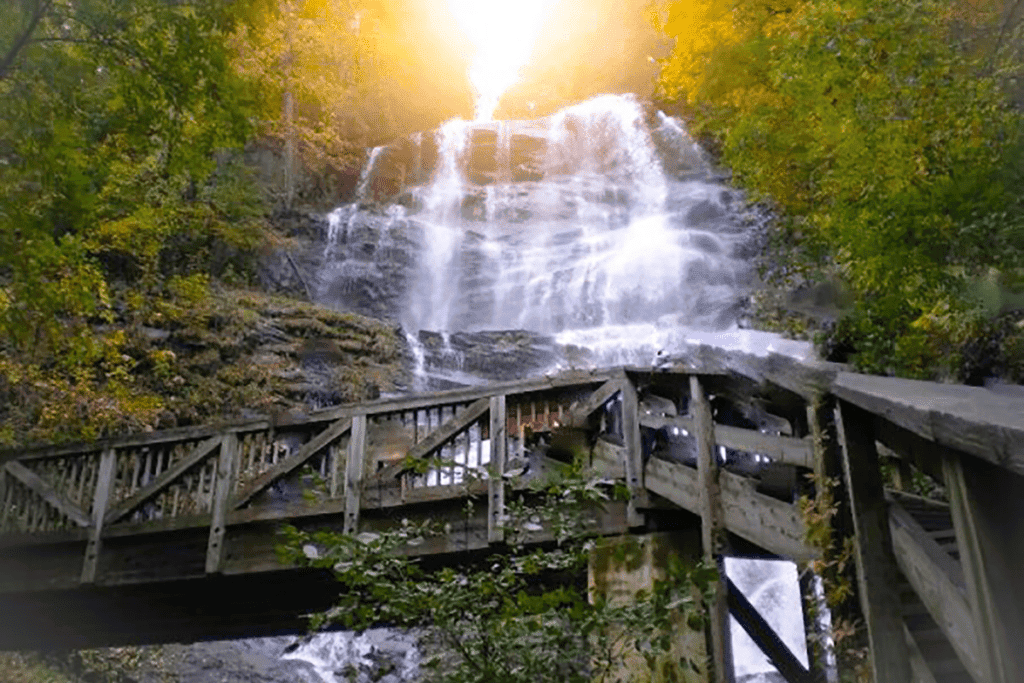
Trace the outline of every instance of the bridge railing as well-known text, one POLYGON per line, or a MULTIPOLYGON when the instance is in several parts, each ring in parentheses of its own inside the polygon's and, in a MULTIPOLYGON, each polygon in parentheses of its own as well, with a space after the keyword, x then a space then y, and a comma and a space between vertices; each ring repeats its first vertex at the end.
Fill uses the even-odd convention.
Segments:
POLYGON ((854 521, 861 607, 867 624, 876 681, 930 680, 959 671, 977 683, 1007 683, 1024 680, 1024 653, 1018 643, 1024 626, 1024 397, 996 394, 988 389, 841 373, 833 385, 843 469, 854 521), (947 503, 886 491, 880 473, 880 456, 895 459, 898 472, 906 479, 912 464, 943 487, 947 503), (901 614, 900 577, 905 578, 956 656, 943 662, 931 653, 936 635, 901 614))

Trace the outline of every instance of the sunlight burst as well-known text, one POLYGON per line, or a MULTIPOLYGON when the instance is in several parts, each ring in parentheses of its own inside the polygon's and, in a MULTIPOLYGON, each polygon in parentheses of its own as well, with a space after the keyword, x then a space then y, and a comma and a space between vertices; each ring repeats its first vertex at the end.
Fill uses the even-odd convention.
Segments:
POLYGON ((553 0, 517 0, 513 2, 498 0, 449 0, 452 13, 477 50, 470 68, 469 77, 477 96, 475 119, 490 120, 497 108, 501 95, 518 80, 520 69, 529 59, 536 39, 553 0))

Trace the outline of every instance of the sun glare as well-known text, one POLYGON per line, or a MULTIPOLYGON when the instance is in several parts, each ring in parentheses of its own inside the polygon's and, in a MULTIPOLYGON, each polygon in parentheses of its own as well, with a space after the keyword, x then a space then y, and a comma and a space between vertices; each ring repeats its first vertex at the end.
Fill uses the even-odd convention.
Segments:
POLYGON ((476 120, 490 120, 493 116, 502 94, 518 80, 520 70, 528 61, 538 34, 553 0, 449 0, 453 15, 476 48, 476 53, 470 66, 469 77, 477 97, 475 116, 476 120))

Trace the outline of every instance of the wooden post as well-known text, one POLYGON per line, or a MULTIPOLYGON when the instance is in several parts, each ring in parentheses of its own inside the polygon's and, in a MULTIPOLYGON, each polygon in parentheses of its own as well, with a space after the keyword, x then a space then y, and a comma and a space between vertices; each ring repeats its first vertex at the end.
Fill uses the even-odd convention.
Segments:
POLYGON ((1024 631, 1024 541, 1021 537, 1020 525, 1024 515, 1024 478, 978 459, 948 451, 943 456, 943 470, 974 626, 977 659, 986 671, 989 683, 1014 683, 1024 680, 1024 653, 1018 639, 1024 631))
POLYGON ((727 540, 724 529, 718 464, 714 454, 715 447, 714 426, 710 404, 706 397, 698 376, 690 375, 690 410, 694 424, 697 450, 699 505, 701 521, 704 560, 719 567, 720 576, 710 608, 710 623, 714 677, 715 683, 728 683, 732 678, 732 664, 729 651, 728 596, 727 578, 724 572, 724 564, 718 560, 726 549, 727 540))
POLYGON ((92 517, 80 581, 84 584, 90 584, 95 582, 97 572, 99 555, 101 550, 103 525, 111 491, 114 481, 116 458, 116 451, 111 447, 107 447, 102 453, 98 475, 92 503, 92 517))
POLYGON ((359 414, 352 417, 352 430, 349 444, 348 457, 346 465, 345 492, 345 503, 344 534, 354 534, 358 532, 366 448, 367 414, 359 414))
POLYGON ((224 435, 221 445, 215 475, 211 515, 211 521, 206 560, 206 573, 219 573, 222 568, 224 552, 224 540, 226 532, 226 520, 235 473, 235 465, 238 453, 238 435, 234 432, 229 432, 224 435))
POLYGON ((630 496, 627 509, 627 522, 632 528, 645 525, 644 515, 638 511, 637 506, 647 497, 643 484, 642 443, 640 431, 638 398, 636 389, 629 377, 624 373, 621 380, 622 404, 622 424, 624 444, 624 469, 630 496))
POLYGON ((504 518, 505 501, 504 472, 506 453, 506 396, 500 395, 491 398, 489 411, 490 415, 489 433, 490 437, 490 475, 488 481, 488 543, 496 543, 504 541, 504 518))
POLYGON ((855 538, 854 551, 857 573, 860 604, 868 632, 871 663, 876 683, 911 683, 911 672, 898 595, 899 572, 893 552, 888 512, 884 496, 871 414, 851 404, 842 402, 836 413, 836 423, 843 454, 843 470, 852 513, 855 538))

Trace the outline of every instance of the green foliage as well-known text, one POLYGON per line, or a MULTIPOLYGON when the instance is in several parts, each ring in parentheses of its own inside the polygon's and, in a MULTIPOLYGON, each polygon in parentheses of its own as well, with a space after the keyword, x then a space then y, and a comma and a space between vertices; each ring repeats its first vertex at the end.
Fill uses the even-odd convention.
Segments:
POLYGON ((718 0, 683 0, 670 4, 665 27, 676 39, 676 49, 663 65, 660 86, 662 96, 682 103, 691 114, 697 133, 712 136, 736 180, 760 197, 771 197, 787 215, 793 240, 840 274, 856 300, 853 315, 841 323, 831 344, 852 350, 861 369, 920 377, 948 376, 958 351, 977 325, 978 307, 965 293, 971 277, 990 268, 1020 274, 1024 259, 1021 151, 1024 116, 1007 102, 1002 74, 1022 72, 1018 56, 1001 49, 989 52, 966 49, 950 36, 956 15, 948 0, 898 0, 880 5, 862 0, 723 3, 718 0))
MULTIPOLYGON (((429 521, 418 523, 405 519, 387 531, 347 535, 326 531, 305 532, 286 525, 278 551, 281 562, 331 569, 342 586, 337 606, 310 619, 313 630, 334 624, 357 630, 384 623, 401 627, 423 627, 435 641, 439 651, 428 663, 428 680, 455 682, 620 681, 623 648, 632 647, 648 665, 648 672, 632 671, 630 680, 658 680, 655 667, 670 649, 681 622, 698 631, 704 629, 704 596, 717 577, 714 568, 689 569, 673 557, 665 578, 624 605, 596 592, 592 595, 576 578, 584 571, 596 541, 585 539, 589 511, 608 497, 603 486, 576 471, 537 485, 527 497, 510 501, 505 527, 508 549, 481 562, 428 570, 406 554, 431 538, 450 533, 450 529, 429 521), (525 543, 528 531, 544 527, 555 532, 556 547, 529 549, 525 543)), ((682 659, 684 671, 698 671, 701 663, 682 659)), ((468 500, 467 515, 473 512, 472 499, 468 500)))

